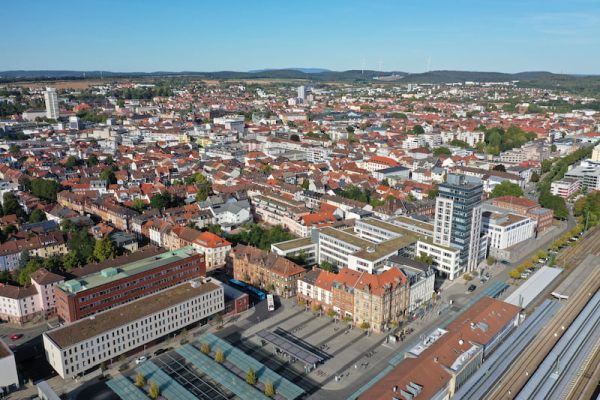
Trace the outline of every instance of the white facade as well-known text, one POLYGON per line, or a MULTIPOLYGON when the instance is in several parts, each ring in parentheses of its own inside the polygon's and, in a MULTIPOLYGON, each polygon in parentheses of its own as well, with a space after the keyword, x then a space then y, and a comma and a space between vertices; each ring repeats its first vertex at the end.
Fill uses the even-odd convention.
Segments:
POLYGON ((570 178, 565 178, 558 181, 551 182, 551 193, 554 195, 559 196, 563 198, 568 198, 574 194, 580 189, 581 185, 581 181, 576 179, 570 178))
POLYGON ((21 323, 31 318, 40 311, 38 306, 37 293, 32 293, 22 297, 16 298, 0 295, 0 319, 6 320, 15 323, 21 323))
POLYGON ((224 310, 224 291, 222 286, 212 282, 202 283, 185 283, 155 294, 97 314, 96 315, 44 333, 43 340, 47 360, 63 379, 78 375, 102 363, 115 359, 122 354, 141 347, 145 344, 224 310), (118 326, 114 320, 120 319, 123 313, 129 313, 138 317, 118 326), (171 303, 163 308, 147 313, 142 312, 149 305, 148 309, 156 308, 156 303, 171 303), (81 336, 74 331, 81 330, 92 333, 84 338, 70 340, 81 336), (183 299, 173 304, 170 296, 183 299), (181 291, 186 291, 182 297, 181 291))
POLYGON ((579 166, 573 168, 565 173, 565 178, 571 178, 576 179, 581 181, 581 185, 589 190, 600 190, 600 162, 593 161, 589 159, 581 162, 579 166))
POLYGON ((5 392, 5 393, 19 388, 19 381, 14 354, 7 344, 0 339, 0 393, 5 392))
POLYGON ((57 93, 55 88, 48 87, 44 93, 44 96, 46 108, 46 118, 53 119, 57 120, 59 116, 59 111, 58 98, 57 93))
POLYGON ((508 214, 502 215, 495 213, 491 213, 485 212, 483 220, 483 231, 488 237, 490 247, 501 249, 505 249, 533 237, 535 232, 536 221, 531 219, 513 214, 508 214))
POLYGON ((303 297, 318 301, 323 305, 329 306, 333 305, 332 295, 332 291, 327 290, 318 286, 307 282, 301 279, 297 280, 298 285, 297 289, 299 294, 303 297))
POLYGON ((416 254, 419 255, 423 253, 432 257, 434 261, 433 268, 443 273, 447 274, 449 280, 453 280, 457 277, 461 275, 463 269, 460 264, 460 251, 458 250, 429 242, 419 241, 417 243, 416 254))
POLYGON ((203 245, 197 241, 192 243, 192 245, 199 253, 204 254, 205 258, 206 268, 208 272, 224 265, 225 265, 226 259, 227 254, 231 251, 231 244, 222 245, 214 247, 203 245))

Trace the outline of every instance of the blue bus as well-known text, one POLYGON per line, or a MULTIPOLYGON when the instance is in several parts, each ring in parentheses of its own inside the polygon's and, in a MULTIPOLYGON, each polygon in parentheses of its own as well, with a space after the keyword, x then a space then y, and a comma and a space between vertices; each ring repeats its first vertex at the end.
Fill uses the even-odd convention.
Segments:
POLYGON ((229 279, 229 284, 249 294, 254 297, 260 301, 265 300, 266 298, 266 293, 244 282, 234 279, 229 279))

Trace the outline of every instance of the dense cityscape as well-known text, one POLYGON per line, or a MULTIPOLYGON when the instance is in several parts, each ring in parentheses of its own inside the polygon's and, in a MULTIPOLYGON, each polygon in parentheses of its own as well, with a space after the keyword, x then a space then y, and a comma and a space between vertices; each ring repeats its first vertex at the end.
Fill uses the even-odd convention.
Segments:
MULTIPOLYGON (((186 33, 198 29, 182 22, 158 40, 148 27, 164 14, 186 19, 197 12, 164 6, 140 10, 139 20, 123 25, 122 16, 131 16, 131 3, 115 19, 89 18, 89 32, 73 19, 69 54, 49 54, 42 45, 50 39, 25 35, 20 54, 11 42, 0 43, 0 52, 11 56, 0 62, 0 399, 85 400, 286 400, 600 399, 600 79, 598 75, 523 69, 524 72, 475 72, 476 68, 432 70, 430 54, 425 73, 388 55, 385 62, 407 68, 317 68, 348 64, 346 57, 364 39, 341 23, 364 18, 370 47, 387 46, 390 26, 374 26, 373 11, 389 22, 384 11, 398 7, 385 3, 346 10, 323 4, 322 14, 301 10, 287 22, 292 32, 302 19, 303 35, 291 35, 289 48, 278 47, 289 27, 277 18, 281 6, 237 5, 245 10, 206 36, 201 60, 186 33), (305 56, 305 46, 315 53, 303 61, 315 68, 250 69, 256 65, 295 65, 292 49, 305 56), (125 55, 102 47, 139 36, 139 48, 125 55), (313 36, 331 32, 328 44, 314 43, 313 36), (106 62, 90 56, 94 44, 106 62), (273 26, 248 23, 273 18, 273 26), (81 46, 78 31, 91 45, 81 46), (154 37, 151 50, 144 35, 154 37)), ((568 60, 599 25, 592 12, 547 14, 506 25, 530 38, 519 41, 505 31, 515 59, 506 64, 505 41, 496 41, 500 28, 489 26, 490 49, 470 46, 481 60, 465 59, 463 48, 450 58, 443 50, 445 35, 454 40, 456 20, 433 31, 438 48, 428 42, 428 35, 408 20, 403 32, 446 55, 442 65, 485 65, 485 54, 500 70, 513 71, 517 65, 547 66, 540 43, 551 43, 569 55, 554 57, 557 68, 578 64, 582 72, 592 63, 568 60), (538 43, 530 58, 519 46, 538 43)), ((203 26, 212 28, 232 5, 206 5, 203 26)), ((31 14, 30 26, 35 27, 46 5, 31 14)), ((64 22, 73 10, 58 4, 64 22)), ((432 19, 446 6, 436 4, 432 19)), ((418 53, 406 46, 407 59, 418 53)), ((466 21, 474 21, 463 3, 466 21)))

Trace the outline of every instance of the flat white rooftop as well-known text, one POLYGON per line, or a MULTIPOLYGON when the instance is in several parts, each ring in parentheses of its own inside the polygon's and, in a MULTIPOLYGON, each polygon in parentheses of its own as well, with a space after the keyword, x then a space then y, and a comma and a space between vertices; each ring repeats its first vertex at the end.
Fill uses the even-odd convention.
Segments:
POLYGON ((522 308, 526 308, 561 272, 562 274, 563 269, 554 267, 543 266, 527 280, 505 300, 505 302, 522 308))

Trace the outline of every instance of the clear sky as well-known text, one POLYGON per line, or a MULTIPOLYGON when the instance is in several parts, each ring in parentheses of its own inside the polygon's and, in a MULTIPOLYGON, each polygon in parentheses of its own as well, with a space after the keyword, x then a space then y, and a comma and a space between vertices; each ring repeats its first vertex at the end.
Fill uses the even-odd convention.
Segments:
POLYGON ((155 0, 6 0, 0 6, 0 70, 25 69, 58 69, 128 71, 206 71, 296 67, 316 67, 340 70, 365 68, 413 72, 446 69, 512 72, 538 70, 569 73, 600 73, 600 0, 272 0, 199 0, 193 1, 155 0))

